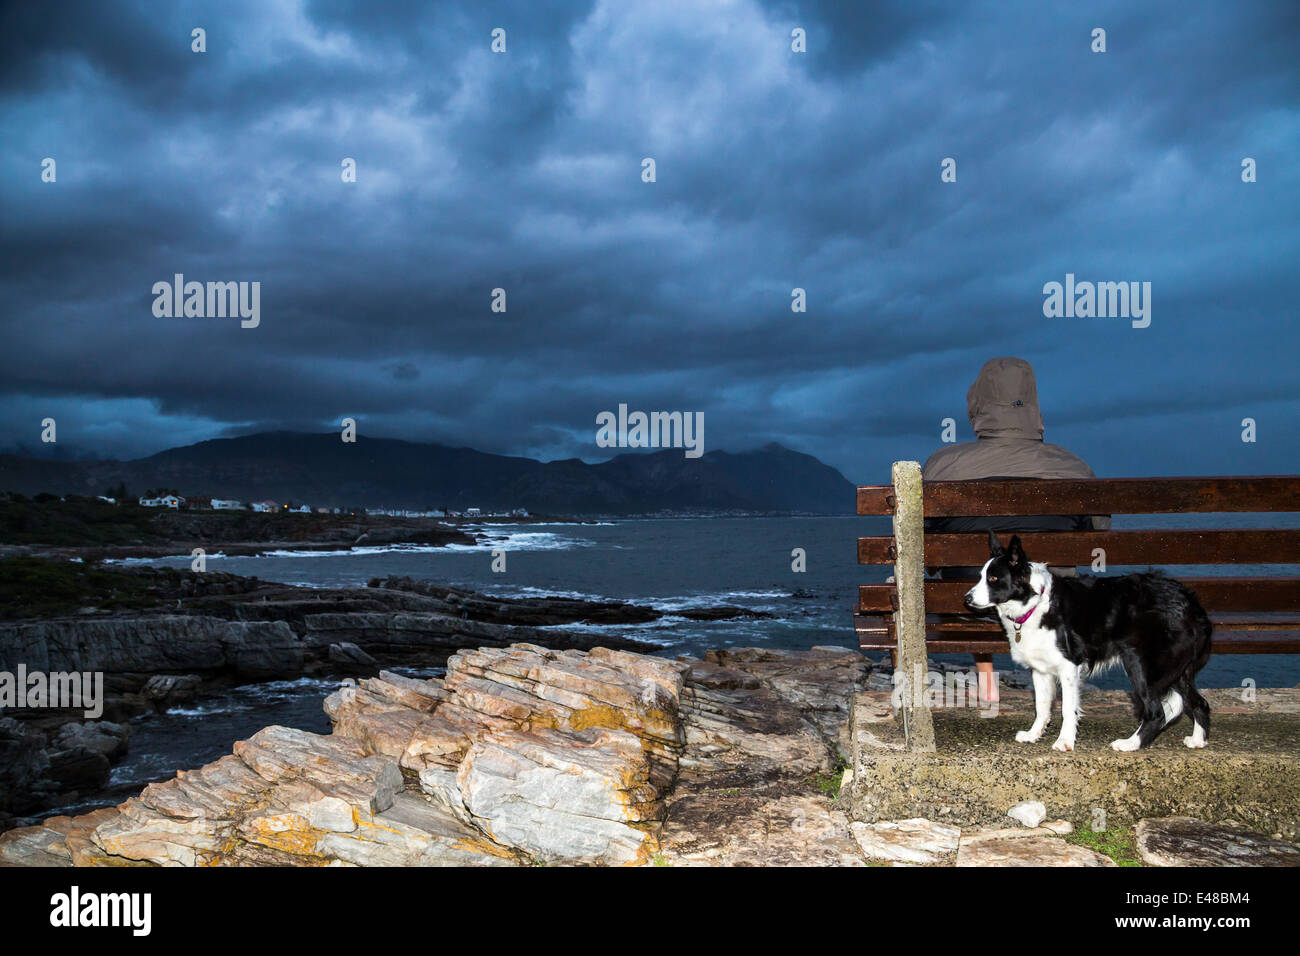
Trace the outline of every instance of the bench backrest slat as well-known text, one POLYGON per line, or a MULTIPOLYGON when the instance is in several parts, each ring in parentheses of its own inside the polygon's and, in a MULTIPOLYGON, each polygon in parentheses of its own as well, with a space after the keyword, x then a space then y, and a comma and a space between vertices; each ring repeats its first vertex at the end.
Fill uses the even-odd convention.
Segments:
MULTIPOLYGON (((926 482, 924 486, 923 503, 925 517, 1066 514, 1120 514, 1270 512, 1300 511, 1300 476, 1091 479, 1024 479, 926 482)), ((861 486, 857 492, 858 515, 892 515, 892 486, 861 486)))
MULTIPOLYGON (((1181 578, 1182 582, 1194 591, 1207 611, 1211 613, 1234 612, 1287 613, 1300 612, 1300 577, 1243 578, 1217 577, 1213 578, 1181 578)), ((970 613, 963 604, 963 597, 973 582, 931 580, 924 583, 925 607, 928 614, 957 614, 970 613)), ((859 586, 859 610, 865 613, 889 613, 897 606, 893 584, 875 584, 859 586)))
MULTIPOLYGON (((1230 529, 1144 530, 1027 533, 1020 536, 1031 559, 1052 565, 1087 566, 1093 562, 1096 548, 1103 551, 1107 566, 1271 564, 1300 564, 1300 529, 1230 529)), ((980 566, 988 559, 987 534, 928 533, 925 537, 925 559, 929 567, 980 566)), ((892 564, 894 560, 893 536, 859 537, 859 564, 892 564)), ((1010 534, 1001 534, 1004 544, 1010 534)))

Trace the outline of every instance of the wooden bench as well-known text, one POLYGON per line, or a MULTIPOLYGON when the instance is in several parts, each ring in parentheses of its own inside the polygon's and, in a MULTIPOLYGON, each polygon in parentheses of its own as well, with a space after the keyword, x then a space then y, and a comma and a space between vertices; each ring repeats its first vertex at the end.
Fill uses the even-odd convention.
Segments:
MULTIPOLYGON (((994 480, 929 482, 922 485, 921 504, 924 517, 1143 514, 1275 513, 1300 511, 1300 476, 1065 480, 994 480)), ((1099 548, 1104 553, 1106 567, 1161 565, 1249 565, 1300 564, 1300 528, 1236 528, 1073 531, 1021 534, 1029 559, 1088 571, 1099 548)), ((1251 654, 1300 653, 1300 577, 1235 575, 1216 577, 1179 577, 1196 592, 1215 624, 1213 653, 1251 654)), ((923 584, 926 653, 1008 653, 1008 643, 997 622, 970 614, 961 601, 972 582, 925 580, 923 584)), ((899 637, 895 623, 900 604, 896 584, 861 585, 855 625, 862 651, 890 651, 898 661, 899 637)), ((895 516, 895 535, 858 538, 859 564, 894 565, 899 549, 896 487, 883 485, 857 488, 858 515, 895 516)), ((924 533, 924 567, 981 567, 988 558, 988 533, 924 533)))

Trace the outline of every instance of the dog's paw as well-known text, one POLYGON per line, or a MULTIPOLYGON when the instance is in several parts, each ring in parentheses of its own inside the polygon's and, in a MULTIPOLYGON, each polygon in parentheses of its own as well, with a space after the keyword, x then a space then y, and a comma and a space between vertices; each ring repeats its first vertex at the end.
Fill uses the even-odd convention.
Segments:
POLYGON ((1033 731, 1018 731, 1015 735, 1016 741, 1022 743, 1035 743, 1041 738, 1041 731, 1037 732, 1033 731))
POLYGON ((1121 752, 1129 752, 1138 750, 1140 745, 1139 741, 1134 737, 1113 740, 1111 746, 1113 750, 1121 752))
POLYGON ((1059 751, 1066 752, 1073 751, 1074 747, 1074 741, 1063 738, 1058 738, 1052 745, 1052 749, 1059 751))
POLYGON ((1207 746, 1207 740, 1193 735, 1183 737, 1183 742, 1188 748, 1195 749, 1201 749, 1207 746))

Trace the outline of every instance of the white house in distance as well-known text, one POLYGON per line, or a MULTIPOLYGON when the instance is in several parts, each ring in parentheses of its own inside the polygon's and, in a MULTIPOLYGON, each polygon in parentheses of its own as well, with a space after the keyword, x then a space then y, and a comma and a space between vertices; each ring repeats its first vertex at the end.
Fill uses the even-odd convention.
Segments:
POLYGON ((481 515, 481 509, 477 507, 471 507, 466 509, 464 513, 466 517, 476 517, 481 515))
POLYGON ((307 514, 311 513, 311 509, 308 505, 304 504, 296 508, 290 510, 290 511, 300 513, 305 513, 307 514))
POLYGON ((264 501, 260 502, 254 502, 251 506, 255 512, 273 512, 277 510, 278 504, 273 501, 264 501))
POLYGON ((171 494, 158 498, 150 498, 140 497, 139 504, 144 507, 165 507, 177 509, 184 503, 184 499, 171 494))
POLYGON ((235 500, 216 499, 214 497, 210 502, 211 507, 215 510, 239 510, 243 508, 243 503, 235 500))

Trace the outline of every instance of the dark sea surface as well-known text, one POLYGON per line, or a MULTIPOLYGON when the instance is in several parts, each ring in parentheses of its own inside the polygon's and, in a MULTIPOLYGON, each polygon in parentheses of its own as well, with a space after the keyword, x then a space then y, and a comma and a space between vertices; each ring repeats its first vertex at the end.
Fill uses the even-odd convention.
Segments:
MULTIPOLYGON (((487 539, 477 546, 371 548, 350 552, 278 552, 256 557, 208 556, 208 568, 304 586, 364 585, 372 576, 403 575, 505 596, 553 595, 648 604, 669 612, 685 606, 732 604, 771 612, 773 619, 703 623, 670 616, 647 625, 590 628, 655 642, 661 653, 701 655, 707 648, 755 646, 804 649, 817 645, 856 646, 851 617, 858 584, 882 582, 891 569, 856 564, 856 537, 890 533, 889 519, 853 517, 638 519, 585 523, 485 525, 479 530, 487 539), (793 572, 791 551, 799 547, 806 553, 806 572, 793 572), (506 572, 492 572, 493 550, 506 551, 506 572)), ((169 776, 174 769, 199 766, 230 752, 231 744, 272 723, 320 732, 330 730, 320 704, 336 682, 305 679, 246 686, 192 708, 136 720, 128 756, 114 770, 113 783, 140 783, 169 776)), ((1300 655, 1216 655, 1199 676, 1205 687, 1240 686, 1247 678, 1262 687, 1300 684, 1300 655)), ((1115 527, 1300 526, 1300 515, 1178 516, 1116 516, 1115 527)), ((1238 567, 1238 574, 1298 574, 1297 566, 1238 567)), ((1092 678, 1100 687, 1127 688, 1122 670, 1092 678)), ((1206 576, 1215 569, 1179 567, 1166 569, 1176 576, 1206 576)), ((141 562, 188 567, 189 557, 141 562)), ((998 669, 1015 669, 1009 657, 997 658, 998 669)), ((1110 567, 1111 575, 1133 569, 1110 567)))

